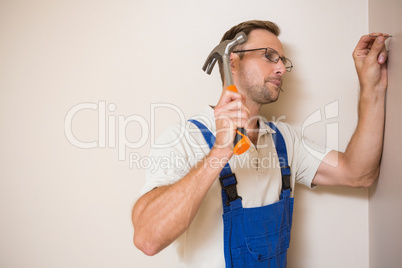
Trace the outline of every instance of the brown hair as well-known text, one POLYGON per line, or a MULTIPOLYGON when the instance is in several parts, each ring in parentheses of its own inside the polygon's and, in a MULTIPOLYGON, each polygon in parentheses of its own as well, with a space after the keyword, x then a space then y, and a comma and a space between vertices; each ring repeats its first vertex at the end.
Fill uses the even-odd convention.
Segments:
MULTIPOLYGON (((251 31, 257 29, 263 29, 268 31, 274 34, 274 35, 279 36, 280 32, 280 28, 273 22, 269 21, 253 20, 249 20, 251 21, 246 21, 239 24, 233 27, 224 34, 220 42, 222 42, 226 40, 232 40, 239 32, 243 32, 248 36, 251 31)), ((224 74, 223 65, 220 60, 219 62, 218 60, 220 75, 221 75, 222 85, 224 82, 224 74)))

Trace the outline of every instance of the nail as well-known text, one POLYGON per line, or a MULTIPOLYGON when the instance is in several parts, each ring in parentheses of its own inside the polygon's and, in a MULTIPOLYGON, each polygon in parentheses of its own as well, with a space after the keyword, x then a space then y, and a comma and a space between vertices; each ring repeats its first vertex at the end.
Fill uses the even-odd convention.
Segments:
POLYGON ((388 38, 389 37, 394 37, 391 35, 369 35, 369 37, 376 37, 383 36, 388 38))

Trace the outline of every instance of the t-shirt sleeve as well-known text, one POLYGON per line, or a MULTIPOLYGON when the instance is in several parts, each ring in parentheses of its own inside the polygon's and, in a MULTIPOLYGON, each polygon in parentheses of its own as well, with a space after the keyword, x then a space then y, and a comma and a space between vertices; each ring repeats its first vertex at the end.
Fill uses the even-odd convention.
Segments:
POLYGON ((302 184, 310 188, 314 188, 315 186, 312 182, 321 163, 329 151, 328 149, 323 146, 315 144, 308 140, 304 137, 302 137, 301 133, 292 128, 290 125, 283 123, 279 123, 278 127, 281 132, 283 131, 288 134, 284 136, 287 147, 292 146, 292 150, 288 150, 288 160, 291 167, 292 176, 294 176, 294 181, 298 183, 302 184))
POLYGON ((192 133, 188 129, 185 125, 178 124, 169 127, 161 134, 151 149, 148 159, 152 163, 151 168, 146 169, 146 177, 145 184, 141 191, 141 195, 146 193, 157 187, 174 184, 175 183, 186 175, 195 164, 197 162, 204 157, 208 148, 203 145, 198 144, 192 133))

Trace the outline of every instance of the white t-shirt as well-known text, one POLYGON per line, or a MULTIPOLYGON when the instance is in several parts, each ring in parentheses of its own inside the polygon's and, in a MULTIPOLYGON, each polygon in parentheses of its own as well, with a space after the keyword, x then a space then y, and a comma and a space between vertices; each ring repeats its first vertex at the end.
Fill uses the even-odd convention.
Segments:
MULTIPOLYGON (((278 202, 281 189, 281 172, 278 158, 271 135, 274 131, 265 124, 266 120, 261 117, 259 121, 260 129, 257 145, 252 145, 246 153, 233 156, 229 162, 232 172, 236 174, 238 182, 238 193, 242 198, 243 207, 258 207, 278 202)), ((196 216, 186 232, 175 241, 179 258, 183 267, 197 267, 220 268, 225 266, 223 244, 223 230, 221 189, 218 178, 209 190, 196 216)), ((184 125, 174 125, 165 130, 158 139, 150 155, 160 168, 147 169, 146 183, 141 192, 143 194, 157 187, 175 183, 187 174, 195 163, 209 153, 210 149, 200 131, 193 123, 188 122, 184 125)), ((295 181, 312 188, 312 181, 322 160, 313 156, 307 151, 302 142, 301 135, 286 123, 278 122, 276 126, 284 138, 286 144, 288 156, 288 162, 291 168, 291 186, 294 191, 295 181)), ((215 122, 213 109, 208 106, 202 113, 192 118, 204 124, 215 134, 215 122)))

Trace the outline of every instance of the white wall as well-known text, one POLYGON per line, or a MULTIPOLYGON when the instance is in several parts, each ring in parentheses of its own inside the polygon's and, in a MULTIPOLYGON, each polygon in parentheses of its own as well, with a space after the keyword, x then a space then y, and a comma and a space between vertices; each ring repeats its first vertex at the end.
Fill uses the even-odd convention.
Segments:
MULTIPOLYGON (((149 153, 150 139, 138 149, 126 148, 127 160, 118 160, 123 150, 112 146, 107 135, 104 148, 83 149, 72 145, 65 135, 65 119, 70 109, 82 103, 93 103, 98 110, 85 109, 76 114, 72 121, 73 135, 83 141, 99 141, 98 136, 103 137, 103 122, 107 131, 112 127, 112 119, 137 119, 127 126, 125 134, 131 142, 142 141, 140 117, 150 124, 151 103, 170 103, 180 108, 187 117, 198 112, 205 104, 215 104, 220 94, 218 70, 209 77, 200 69, 210 51, 218 42, 223 32, 235 24, 248 19, 267 19, 277 22, 282 28, 281 39, 296 68, 286 77, 285 92, 278 103, 264 109, 264 116, 286 116, 286 120, 300 130, 303 122, 313 113, 334 101, 338 101, 339 117, 329 122, 339 123, 339 140, 332 134, 339 143, 340 149, 344 149, 355 127, 358 85, 351 54, 360 36, 367 33, 367 1, 331 0, 257 1, 177 1, 96 1, 92 0, 76 1, 16 0, 0 2, 0 138, 0 200, 1 222, 0 263, 2 267, 177 267, 177 260, 171 248, 152 258, 143 256, 132 244, 131 208, 144 182, 144 169, 129 166, 129 153, 145 157, 149 153), (117 109, 99 114, 102 103, 115 105, 117 109)), ((296 190, 296 211, 289 259, 290 267, 368 267, 368 191, 340 188, 323 188, 312 191, 299 186, 296 190)), ((156 109, 156 135, 167 125, 180 119, 178 113, 171 109, 156 109)), ((325 143, 325 121, 306 128, 307 136, 325 143)), ((124 129, 116 129, 116 142, 124 142, 124 129)))
POLYGON ((402 81, 401 75, 402 63, 402 47, 401 42, 402 26, 402 20, 399 13, 402 9, 402 2, 390 0, 381 1, 375 0, 369 0, 369 22, 370 32, 387 32, 394 36, 388 42, 389 57, 388 66, 388 71, 389 84, 387 94, 385 135, 384 147, 380 177, 377 184, 370 189, 369 210, 370 268, 389 267, 402 267, 402 256, 400 252, 402 248, 402 234, 400 227, 402 220, 402 211, 401 207, 402 199, 402 183, 401 179, 402 169, 401 162, 402 154, 400 149, 402 145, 400 139, 402 132, 400 117, 402 112, 402 108, 400 104, 402 97, 401 87, 402 81))

